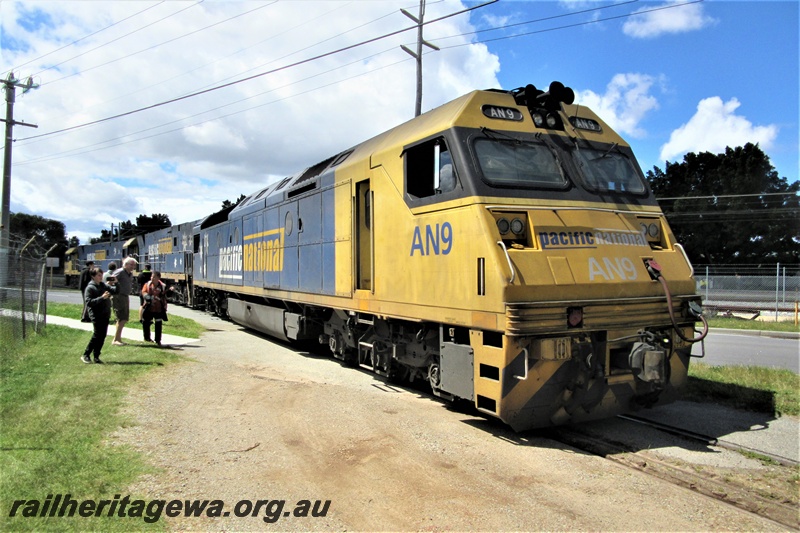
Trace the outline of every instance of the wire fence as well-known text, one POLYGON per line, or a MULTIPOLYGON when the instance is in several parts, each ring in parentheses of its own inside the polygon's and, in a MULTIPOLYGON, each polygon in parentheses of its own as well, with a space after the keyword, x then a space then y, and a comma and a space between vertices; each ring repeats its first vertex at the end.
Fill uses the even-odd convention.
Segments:
POLYGON ((42 332, 46 324, 46 313, 47 291, 45 274, 47 261, 43 258, 22 257, 17 249, 0 248, 0 343, 4 346, 18 342, 30 334, 42 332))
POLYGON ((797 314, 800 301, 800 265, 789 265, 773 264, 771 265, 705 265, 695 266, 695 277, 697 284, 697 292, 703 296, 705 309, 722 314, 730 314, 736 312, 757 315, 774 315, 775 319, 785 318, 797 314))

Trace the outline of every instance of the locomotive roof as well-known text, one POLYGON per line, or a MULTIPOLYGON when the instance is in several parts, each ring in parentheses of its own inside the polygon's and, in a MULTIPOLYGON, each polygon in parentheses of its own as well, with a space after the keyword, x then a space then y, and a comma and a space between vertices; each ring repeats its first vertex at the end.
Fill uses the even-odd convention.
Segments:
MULTIPOLYGON (((484 105, 501 106, 512 108, 525 108, 526 87, 509 91, 498 89, 478 90, 468 93, 377 135, 299 172, 269 185, 253 193, 229 211, 223 210, 208 217, 202 224, 204 228, 283 201, 313 189, 327 177, 333 181, 334 169, 340 165, 356 164, 368 158, 373 165, 380 164, 382 154, 413 143, 446 130, 456 125, 477 128, 485 126, 484 105)), ((567 114, 589 118, 603 125, 605 139, 623 146, 628 144, 588 108, 571 104, 571 99, 562 108, 567 114)), ((507 122, 506 129, 529 128, 529 124, 507 122)), ((540 99, 549 95, 533 88, 540 95, 540 99)), ((563 85, 554 82, 563 90, 563 85)), ((566 132, 556 132, 566 136, 566 132)), ((586 133, 575 133, 582 136, 586 133)))
POLYGON ((208 223, 204 222, 201 227, 207 227, 226 220, 230 216, 240 216, 246 213, 303 193, 309 188, 313 188, 312 184, 302 185, 317 177, 328 175, 333 176, 334 168, 345 162, 352 153, 365 149, 372 151, 388 139, 392 139, 399 133, 408 136, 409 124, 414 129, 422 131, 428 130, 425 124, 435 123, 440 125, 444 122, 452 122, 458 117, 458 111, 470 97, 484 91, 473 91, 384 132, 355 146, 341 152, 295 174, 273 183, 247 197, 230 211, 225 212, 221 211, 207 218, 208 223), (209 221, 213 216, 214 222, 209 221))

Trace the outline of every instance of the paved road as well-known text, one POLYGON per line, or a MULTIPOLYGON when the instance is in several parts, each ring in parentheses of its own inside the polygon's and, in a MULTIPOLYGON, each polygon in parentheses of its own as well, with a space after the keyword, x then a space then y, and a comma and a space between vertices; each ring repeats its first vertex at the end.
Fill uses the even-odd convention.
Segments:
MULTIPOLYGON (((712 329, 705 341, 705 357, 701 361, 707 364, 715 366, 737 365, 750 366, 758 366, 788 369, 800 374, 800 338, 778 338, 754 335, 753 332, 712 329)), ((693 347, 693 354, 698 355, 702 353, 699 343, 693 347)))

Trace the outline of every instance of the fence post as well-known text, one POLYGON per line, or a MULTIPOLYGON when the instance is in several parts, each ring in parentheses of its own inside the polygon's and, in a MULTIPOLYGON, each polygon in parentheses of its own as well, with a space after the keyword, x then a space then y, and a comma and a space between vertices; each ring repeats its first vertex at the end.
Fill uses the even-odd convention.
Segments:
POLYGON ((710 284, 709 271, 709 266, 706 266, 705 271, 706 284, 705 291, 705 300, 708 301, 709 297, 709 288, 710 284))
POLYGON ((26 337, 26 320, 25 297, 26 299, 25 290, 25 273, 23 270, 21 252, 17 258, 18 270, 20 277, 20 298, 22 334, 23 341, 26 337))
POLYGON ((779 299, 780 279, 780 263, 776 263, 776 282, 775 305, 775 321, 777 324, 778 320, 779 299))
POLYGON ((784 267, 783 269, 783 273, 782 280, 783 278, 782 291, 782 302, 785 306, 786 300, 786 267, 784 267))
POLYGON ((41 268, 40 283, 35 316, 35 332, 40 333, 39 316, 46 316, 46 298, 45 287, 46 263, 44 263, 41 268), (44 293, 45 297, 43 298, 44 293))

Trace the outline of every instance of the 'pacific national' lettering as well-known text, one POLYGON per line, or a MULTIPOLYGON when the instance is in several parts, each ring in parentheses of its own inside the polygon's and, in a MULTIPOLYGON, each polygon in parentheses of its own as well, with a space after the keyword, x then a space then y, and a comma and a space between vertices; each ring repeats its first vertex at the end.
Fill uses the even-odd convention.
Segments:
POLYGON ((284 231, 283 227, 265 232, 245 236, 244 252, 243 257, 244 267, 244 271, 249 272, 263 271, 268 272, 279 272, 283 270, 284 231))

